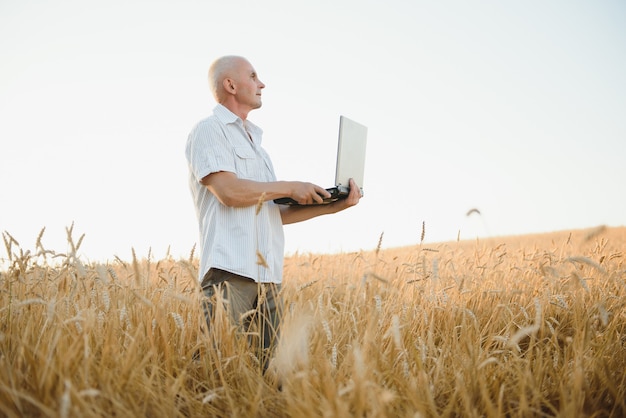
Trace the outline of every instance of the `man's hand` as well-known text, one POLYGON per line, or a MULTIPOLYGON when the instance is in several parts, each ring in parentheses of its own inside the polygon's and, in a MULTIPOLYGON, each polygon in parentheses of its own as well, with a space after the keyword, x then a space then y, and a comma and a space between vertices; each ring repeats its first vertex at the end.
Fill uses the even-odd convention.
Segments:
POLYGON ((293 186, 293 189, 291 194, 291 198, 297 202, 302 205, 309 205, 313 203, 322 203, 324 198, 330 197, 330 193, 328 191, 321 187, 311 183, 301 182, 292 182, 293 186))
MULTIPOLYGON (((283 224, 288 224, 300 222, 319 216, 335 213, 356 205, 362 196, 359 186, 351 178, 350 183, 350 193, 346 198, 327 204, 300 206, 281 205, 280 210, 283 224)), ((329 194, 324 188, 321 195, 329 197, 329 194)), ((322 202, 321 197, 318 202, 322 202)))
POLYGON ((358 204, 362 196, 360 188, 352 178, 349 182, 350 186, 350 190, 349 194, 345 199, 341 199, 337 201, 331 204, 336 207, 337 211, 340 211, 356 205, 358 204))

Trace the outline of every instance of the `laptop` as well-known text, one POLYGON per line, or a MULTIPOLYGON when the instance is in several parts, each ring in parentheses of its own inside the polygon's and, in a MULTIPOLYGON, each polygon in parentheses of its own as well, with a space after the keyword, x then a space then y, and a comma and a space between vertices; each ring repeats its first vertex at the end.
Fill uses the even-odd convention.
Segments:
MULTIPOLYGON (((353 178, 361 190, 361 194, 363 194, 363 186, 367 133, 367 127, 348 118, 342 115, 340 119, 335 179, 335 186, 326 189, 332 196, 324 199, 322 203, 312 203, 315 204, 327 204, 347 197, 350 191, 349 183, 349 179, 353 178)), ((274 203, 288 205, 299 205, 296 201, 290 198, 274 199, 274 203)))

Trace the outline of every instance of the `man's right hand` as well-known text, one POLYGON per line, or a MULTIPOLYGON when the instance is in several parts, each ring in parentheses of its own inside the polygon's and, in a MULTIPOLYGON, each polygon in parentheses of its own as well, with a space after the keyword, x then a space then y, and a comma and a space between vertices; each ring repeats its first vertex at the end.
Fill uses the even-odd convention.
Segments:
POLYGON ((327 190, 314 184, 306 182, 292 182, 292 191, 289 197, 290 197, 301 205, 307 205, 315 203, 322 203, 324 199, 331 196, 327 190))

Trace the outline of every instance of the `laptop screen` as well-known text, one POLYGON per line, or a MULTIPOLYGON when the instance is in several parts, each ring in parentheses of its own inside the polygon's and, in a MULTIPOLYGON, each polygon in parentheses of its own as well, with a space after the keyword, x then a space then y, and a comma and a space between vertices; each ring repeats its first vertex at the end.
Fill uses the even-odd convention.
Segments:
POLYGON ((349 179, 352 177, 362 190, 363 188, 365 158, 367 135, 367 127, 356 122, 344 116, 340 116, 340 123, 336 170, 335 186, 341 189, 345 189, 349 188, 349 179))

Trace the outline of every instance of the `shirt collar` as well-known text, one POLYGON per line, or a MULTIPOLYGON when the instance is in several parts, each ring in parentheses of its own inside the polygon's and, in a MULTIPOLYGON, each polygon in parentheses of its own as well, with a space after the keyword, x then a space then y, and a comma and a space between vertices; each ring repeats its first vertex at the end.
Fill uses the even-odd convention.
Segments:
POLYGON ((227 108, 221 104, 217 104, 214 109, 214 113, 221 122, 225 124, 230 124, 234 123, 239 124, 250 132, 254 137, 261 138, 263 131, 260 127, 256 125, 249 120, 246 120, 244 127, 244 123, 242 119, 232 112, 227 108))
POLYGON ((214 109, 214 113, 220 121, 226 124, 234 123, 241 119, 227 108, 221 104, 217 104, 214 109))

